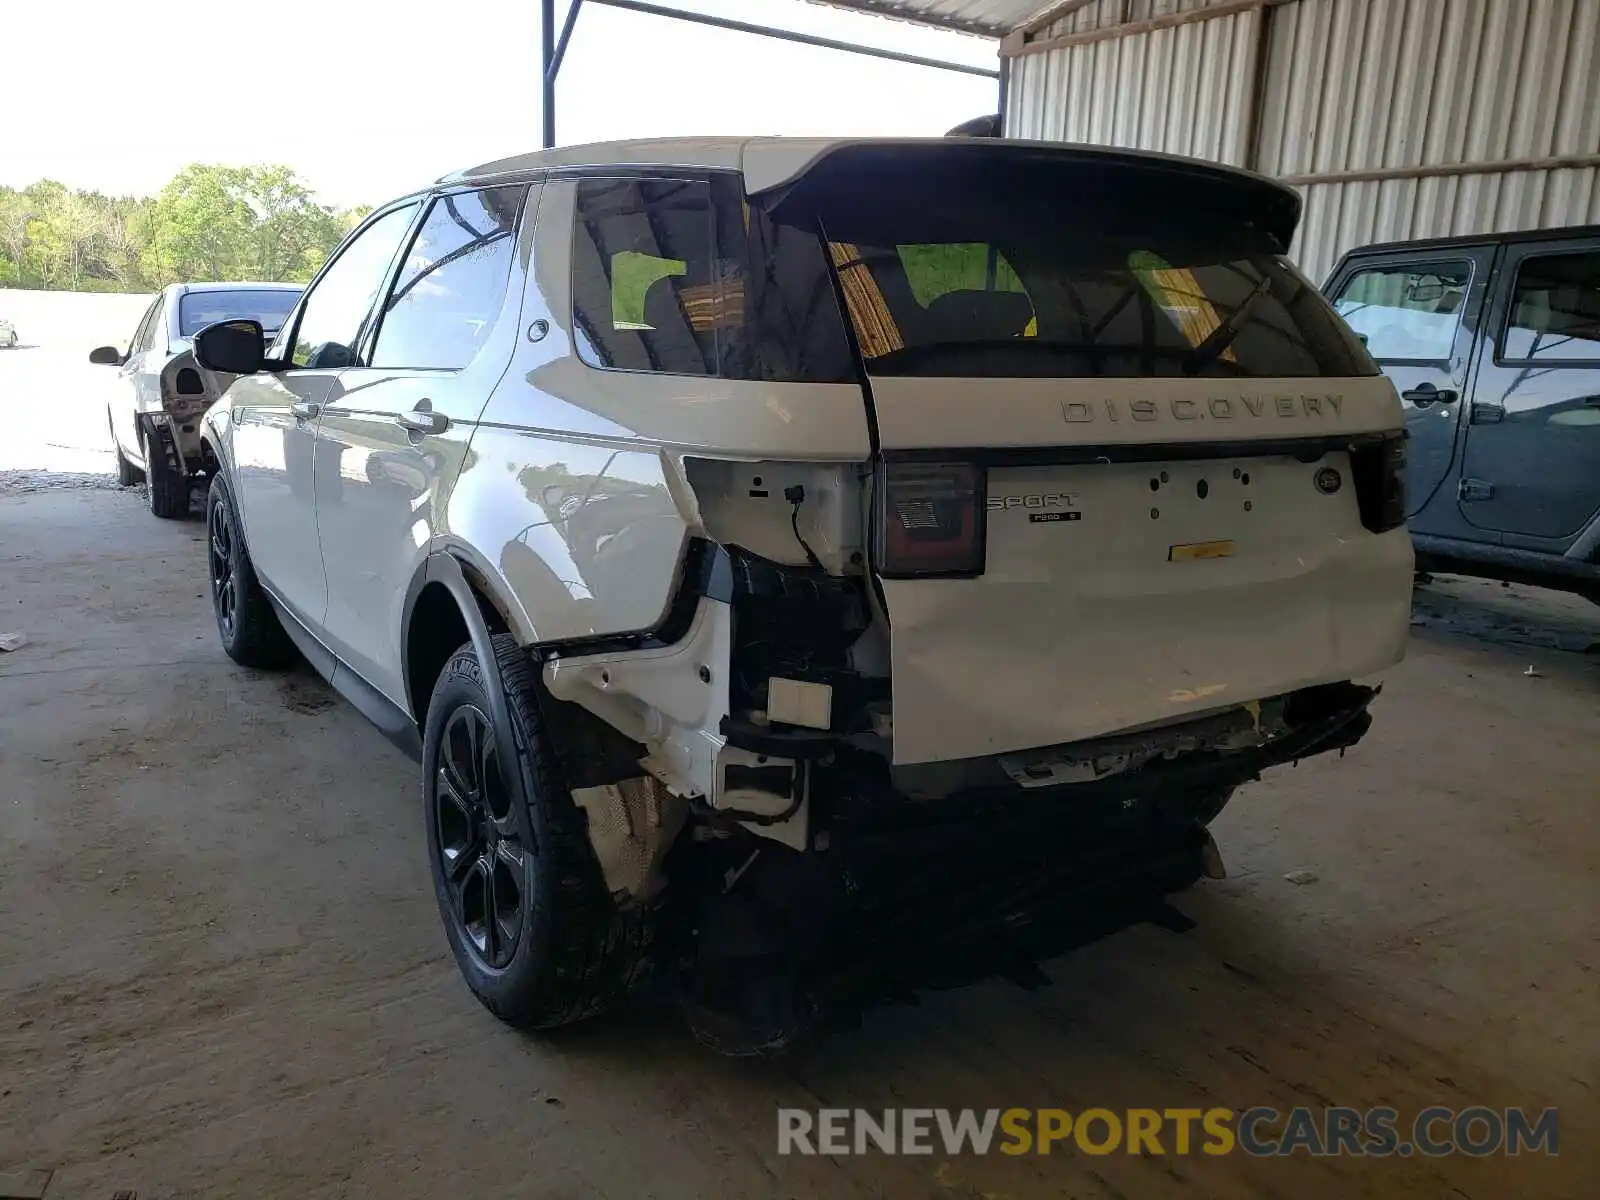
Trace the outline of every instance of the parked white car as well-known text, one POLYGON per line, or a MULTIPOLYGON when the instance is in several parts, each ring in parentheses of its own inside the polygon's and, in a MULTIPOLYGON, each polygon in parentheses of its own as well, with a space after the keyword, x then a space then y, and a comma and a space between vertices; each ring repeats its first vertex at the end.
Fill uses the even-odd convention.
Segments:
POLYGON ((250 318, 275 332, 304 289, 294 284, 240 282, 169 285, 151 301, 124 352, 110 345, 95 349, 89 361, 118 368, 107 397, 107 419, 115 447, 117 479, 124 487, 142 483, 153 514, 174 519, 188 514, 191 480, 209 470, 202 456, 198 420, 231 381, 197 368, 191 352, 192 338, 204 326, 234 318, 250 318))
POLYGON ((19 343, 19 335, 13 322, 4 316, 0 316, 0 347, 15 348, 19 343))
POLYGON ((771 1049, 842 1005, 990 973, 1036 978, 1036 961, 1135 920, 1183 921, 1161 899, 1221 863, 1206 827, 1237 787, 1274 765, 1354 745, 1369 728, 1370 676, 1401 659, 1407 634, 1413 557, 1401 514, 1402 420, 1396 394, 1351 332, 1285 257, 1301 208, 1294 192, 1259 177, 1188 159, 987 139, 860 141, 710 139, 583 146, 490 163, 379 209, 346 241, 270 344, 249 320, 213 326, 195 344, 200 363, 238 379, 207 416, 211 591, 224 650, 244 665, 278 665, 297 649, 387 735, 421 759, 427 844, 441 919, 466 982, 500 1017, 541 1028, 598 1013, 655 968, 680 991, 700 1035, 728 1050, 771 1049))

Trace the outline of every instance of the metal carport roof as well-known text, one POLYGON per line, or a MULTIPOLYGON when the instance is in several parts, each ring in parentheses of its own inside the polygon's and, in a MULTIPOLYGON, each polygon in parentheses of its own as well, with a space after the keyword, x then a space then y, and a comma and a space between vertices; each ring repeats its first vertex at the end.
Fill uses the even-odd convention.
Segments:
POLYGON ((827 6, 897 18, 987 37, 1000 38, 1050 10, 1078 6, 1056 0, 1055 4, 1044 0, 812 0, 827 6))
MULTIPOLYGON (((1082 6, 1089 0, 811 0, 819 5, 898 19, 997 40, 1021 27, 1032 28, 1057 15, 1082 6)), ((794 32, 780 28, 699 13, 675 4, 662 4, 649 0, 586 0, 591 4, 766 36, 932 68, 993 77, 998 80, 1000 105, 1003 109, 1007 72, 1004 58, 994 70, 794 32)), ((542 23, 542 74, 543 144, 547 149, 555 144, 555 86, 570 39, 585 0, 564 0, 565 17, 558 22, 558 0, 540 0, 542 23)))

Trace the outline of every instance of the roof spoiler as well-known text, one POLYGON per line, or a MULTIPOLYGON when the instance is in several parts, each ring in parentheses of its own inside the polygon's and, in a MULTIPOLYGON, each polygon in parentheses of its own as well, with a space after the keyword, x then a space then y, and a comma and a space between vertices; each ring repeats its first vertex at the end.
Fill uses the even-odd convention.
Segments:
POLYGON ((1204 211, 1223 214, 1234 221, 1251 224, 1271 235, 1285 252, 1291 243, 1302 212, 1302 198, 1291 188, 1260 175, 1210 162, 1139 151, 1011 139, 952 136, 920 140, 843 142, 828 147, 780 184, 750 192, 750 200, 782 220, 787 212, 799 214, 840 195, 879 195, 889 180, 906 187, 919 179, 933 185, 980 179, 992 187, 1009 172, 1027 172, 1039 186, 1058 189, 1064 198, 1083 196, 1087 201, 1108 194, 1105 187, 1137 183, 1142 196, 1191 215, 1204 211))

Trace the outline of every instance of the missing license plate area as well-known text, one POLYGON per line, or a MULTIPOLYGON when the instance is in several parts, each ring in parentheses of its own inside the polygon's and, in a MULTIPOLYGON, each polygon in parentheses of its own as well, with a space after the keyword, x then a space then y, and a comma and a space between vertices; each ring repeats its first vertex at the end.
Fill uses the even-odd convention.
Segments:
POLYGON ((1231 539, 1224 539, 1182 544, 1169 545, 1168 562, 1180 562, 1231 557, 1234 553, 1236 543, 1231 539))

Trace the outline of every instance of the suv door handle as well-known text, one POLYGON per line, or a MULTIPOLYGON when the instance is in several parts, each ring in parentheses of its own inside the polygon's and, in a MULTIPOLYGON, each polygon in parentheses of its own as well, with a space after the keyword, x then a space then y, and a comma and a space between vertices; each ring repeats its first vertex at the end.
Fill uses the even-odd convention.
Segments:
POLYGON ((448 428, 450 423, 448 417, 443 414, 419 407, 411 411, 397 414, 395 418, 397 424, 411 432, 426 435, 434 435, 442 433, 448 428))
POLYGON ((296 418, 304 420, 314 420, 318 418, 322 410, 322 405, 316 402, 302 401, 294 404, 291 409, 296 418))
POLYGON ((1454 403, 1458 398, 1458 393, 1452 389, 1440 389, 1430 383, 1423 383, 1400 394, 1402 399, 1416 404, 1420 407, 1426 407, 1435 402, 1446 404, 1454 403))

